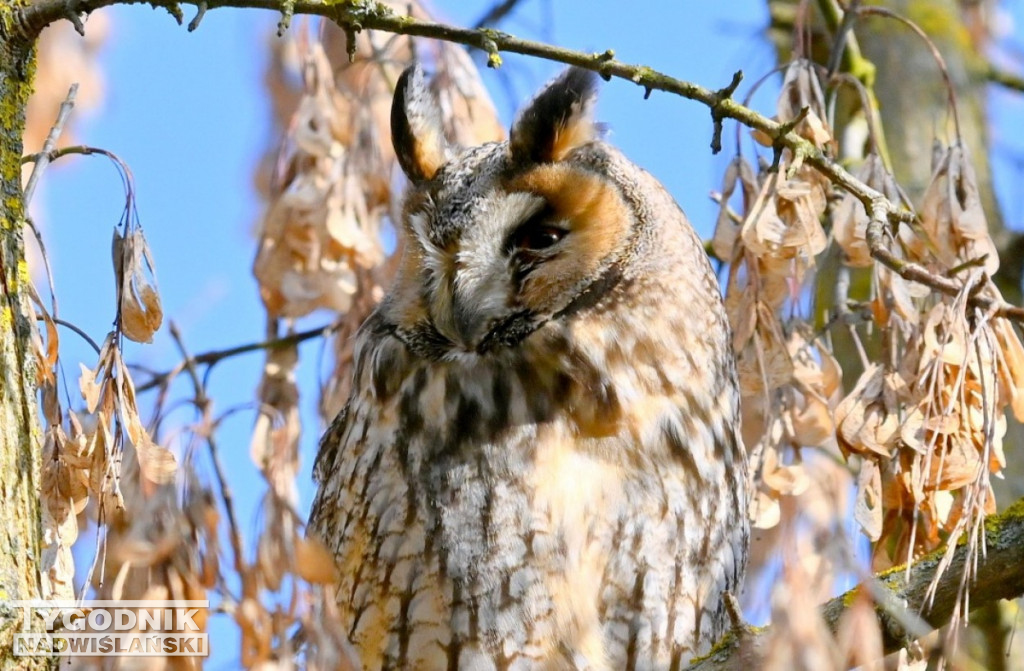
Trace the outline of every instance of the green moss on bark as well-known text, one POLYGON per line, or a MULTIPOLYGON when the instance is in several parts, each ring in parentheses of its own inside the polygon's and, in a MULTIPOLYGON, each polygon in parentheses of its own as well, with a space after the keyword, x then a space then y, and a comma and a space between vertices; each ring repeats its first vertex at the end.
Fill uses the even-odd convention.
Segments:
MULTIPOLYGON (((22 192, 20 163, 27 102, 32 90, 35 45, 17 32, 13 14, 26 0, 0 2, 0 545, 7 551, 0 554, 0 601, 40 598, 38 572, 40 546, 39 483, 41 432, 35 398, 35 367, 29 339, 32 328, 26 289, 28 278, 23 235, 25 212, 22 192)), ((0 629, 0 668, 37 669, 52 667, 53 660, 42 658, 13 658, 13 636, 20 629, 17 614, 4 607, 0 629)))

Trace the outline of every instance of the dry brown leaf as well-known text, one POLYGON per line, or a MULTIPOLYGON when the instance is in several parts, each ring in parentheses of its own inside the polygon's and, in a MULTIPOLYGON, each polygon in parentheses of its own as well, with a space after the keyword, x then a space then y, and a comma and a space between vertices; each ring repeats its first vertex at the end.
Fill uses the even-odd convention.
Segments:
POLYGON ((298 104, 280 162, 282 166, 268 213, 262 224, 260 248, 253 266, 266 310, 273 316, 300 317, 320 307, 346 313, 358 288, 360 269, 374 269, 384 258, 379 233, 389 194, 390 165, 382 155, 387 144, 380 139, 385 133, 368 109, 359 107, 363 98, 357 94, 343 95, 336 86, 334 71, 321 44, 306 40, 299 45, 303 52, 305 92, 298 104))
POLYGON ((786 233, 787 226, 779 214, 776 201, 774 196, 777 188, 778 176, 776 175, 766 180, 762 186, 757 198, 752 205, 741 229, 741 236, 745 246, 756 256, 781 253, 786 233))
POLYGON ((1000 395, 1003 404, 1009 404, 1015 417, 1019 421, 1024 421, 1024 348, 1012 323, 1005 319, 996 319, 993 324, 993 330, 998 343, 997 354, 1000 395))
POLYGON ((31 343, 37 362, 37 386, 56 386, 55 367, 57 362, 59 349, 59 340, 55 322, 43 305, 36 289, 32 282, 28 282, 27 286, 32 305, 31 309, 34 313, 33 327, 30 334, 31 343), (36 324, 41 321, 47 334, 44 342, 36 324))
POLYGON ((770 446, 765 448, 761 477, 763 484, 781 496, 798 496, 804 493, 810 485, 810 479, 801 463, 785 465, 780 462, 777 450, 770 446))
POLYGON ((960 143, 949 147, 939 149, 931 180, 925 194, 920 212, 922 225, 940 261, 949 269, 967 262, 980 261, 988 276, 994 275, 1000 266, 997 251, 988 231, 987 221, 981 203, 975 174, 966 150, 960 143))
POLYGON ((833 636, 826 626, 817 608, 808 607, 816 602, 814 594, 817 583, 821 581, 820 565, 816 566, 814 562, 786 561, 783 566, 780 578, 772 594, 771 628, 763 644, 763 655, 758 664, 758 668, 774 671, 838 671, 843 668, 833 636))
POLYGON ((267 352, 263 375, 258 392, 261 403, 261 412, 257 419, 250 447, 250 454, 253 461, 275 485, 274 478, 280 476, 285 481, 297 472, 298 445, 301 429, 298 407, 299 392, 295 377, 298 364, 298 350, 296 346, 276 348, 267 352))
POLYGON ((143 434, 141 440, 134 445, 142 477, 151 484, 169 484, 174 482, 177 471, 177 461, 174 455, 167 449, 154 443, 148 434, 143 434))
POLYGON ((963 318, 959 316, 945 303, 938 303, 928 312, 922 332, 924 349, 921 358, 930 359, 937 357, 947 364, 958 367, 964 365, 969 355, 969 347, 970 337, 967 324, 963 318))
POLYGON ((732 349, 734 353, 740 353, 753 336, 757 321, 757 292, 754 284, 755 278, 751 278, 747 272, 740 272, 740 264, 734 264, 730 267, 725 302, 725 309, 732 328, 732 349))
POLYGON ((881 475, 879 464, 875 460, 863 458, 857 484, 857 493, 854 510, 854 518, 871 541, 878 541, 881 536, 883 528, 883 504, 881 475))
POLYGON ((882 325, 888 324, 890 313, 894 312, 897 317, 909 326, 915 326, 919 323, 921 316, 919 305, 921 301, 930 295, 930 289, 924 285, 908 281, 879 263, 875 268, 876 297, 872 304, 876 323, 882 325))
POLYGON ((827 118, 823 93, 815 64, 807 60, 799 59, 794 61, 787 67, 777 105, 777 117, 780 122, 790 122, 804 114, 803 118, 796 126, 795 131, 820 149, 832 143, 832 133, 823 120, 827 118))
POLYGON ((950 440, 938 441, 937 447, 946 449, 938 449, 928 463, 927 478, 923 486, 931 491, 947 490, 955 490, 973 483, 981 472, 982 465, 980 456, 972 441, 964 441, 961 433, 950 440))
POLYGON ((814 258, 825 249, 827 240, 819 218, 825 209, 825 198, 820 177, 813 177, 805 169, 798 172, 796 178, 781 181, 777 173, 765 180, 741 228, 740 235, 745 248, 761 261, 763 273, 773 268, 776 273, 801 279, 805 268, 813 266, 814 258), (772 260, 786 262, 768 265, 772 260))
POLYGON ((728 202, 739 185, 743 198, 742 213, 747 212, 757 197, 758 183, 752 167, 742 156, 737 155, 729 164, 724 175, 719 205, 719 212, 712 241, 712 249, 716 257, 725 261, 731 261, 736 253, 736 243, 738 239, 742 222, 735 221, 728 202))
POLYGON ((775 143, 775 138, 767 133, 758 129, 752 129, 749 131, 752 139, 760 145, 764 147, 773 147, 775 143))
POLYGON ((334 585, 338 578, 334 557, 318 539, 310 537, 301 537, 296 540, 295 547, 295 570, 297 575, 304 580, 312 584, 334 585))
POLYGON ((802 407, 796 407, 791 411, 794 442, 802 446, 824 446, 835 438, 835 429, 830 406, 819 397, 815 396, 805 396, 800 400, 802 407))
POLYGON ((154 335, 162 323, 162 309, 159 296, 152 286, 146 285, 141 287, 138 295, 132 295, 122 304, 121 323, 122 333, 128 338, 137 342, 150 343, 154 335))
POLYGON ((241 662, 244 668, 249 668, 255 665, 269 660, 272 652, 270 635, 271 627, 271 617, 263 605, 255 597, 245 597, 236 609, 234 615, 242 634, 241 653, 241 662))
POLYGON ((897 663, 896 671, 925 671, 931 667, 928 655, 916 655, 904 647, 897 653, 896 665, 897 663))
POLYGON ((71 598, 74 594, 74 560, 71 550, 78 536, 79 530, 77 516, 88 502, 88 492, 85 485, 89 476, 78 469, 70 469, 61 457, 67 440, 60 425, 52 425, 48 428, 44 447, 40 483, 42 541, 41 545, 40 572, 41 584, 47 598, 71 598))
POLYGON ((112 247, 119 308, 119 325, 124 336, 137 342, 149 343, 161 324, 163 315, 159 295, 156 289, 155 268, 152 257, 141 228, 135 225, 124 237, 115 227, 112 247))
POLYGON ((840 446, 846 454, 853 453, 868 457, 891 457, 895 442, 899 435, 901 423, 896 413, 894 396, 891 390, 891 383, 882 367, 872 363, 862 374, 854 388, 835 408, 835 421, 840 446))
POLYGON ((781 511, 778 499, 763 491, 758 491, 751 500, 749 514, 752 526, 759 529, 769 529, 775 527, 779 522, 781 518, 781 511))
POLYGON ((837 626, 836 639, 841 655, 845 660, 841 668, 856 668, 860 671, 885 671, 885 656, 876 608, 868 589, 858 589, 855 598, 843 614, 837 626))
POLYGON ((793 367, 792 401, 788 410, 794 443, 803 446, 822 446, 832 441, 835 435, 835 427, 833 419, 833 408, 838 400, 842 374, 837 360, 827 351, 814 344, 806 328, 797 328, 792 331, 787 344, 793 367))
POLYGON ((757 307, 758 319, 758 326, 755 336, 755 340, 758 359, 758 388, 763 390, 762 384, 766 381, 768 390, 777 389, 792 380, 794 370, 788 347, 775 316, 765 305, 759 303, 757 307))
POLYGON ((79 378, 79 387, 83 398, 86 404, 86 410, 90 413, 96 412, 102 392, 102 386, 96 382, 96 372, 89 368, 85 364, 80 363, 81 374, 79 378))

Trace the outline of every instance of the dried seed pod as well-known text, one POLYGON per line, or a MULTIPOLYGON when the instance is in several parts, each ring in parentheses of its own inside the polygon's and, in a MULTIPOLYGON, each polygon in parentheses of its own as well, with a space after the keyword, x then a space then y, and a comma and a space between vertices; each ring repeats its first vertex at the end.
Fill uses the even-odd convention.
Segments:
POLYGON ((920 212, 922 225, 940 261, 949 269, 968 263, 979 263, 991 277, 1000 267, 997 251, 988 231, 987 221, 981 204, 976 177, 966 148, 959 143, 946 148, 939 148, 930 183, 925 193, 920 212))
POLYGON ((729 207, 729 201, 738 185, 740 187, 743 199, 742 213, 747 213, 756 199, 759 188, 757 178, 751 165, 742 157, 738 155, 728 165, 723 181, 715 230, 712 242, 712 249, 717 258, 726 261, 732 260, 736 253, 736 244, 738 240, 742 221, 736 221, 729 207))
POLYGON ((825 111, 824 96, 814 62, 798 58, 787 67, 777 104, 777 119, 784 123, 800 119, 794 130, 800 135, 821 149, 834 144, 832 133, 824 120, 828 117, 825 111))
POLYGON ((892 458, 900 432, 899 404, 896 389, 902 386, 897 373, 886 373, 883 367, 873 363, 862 374, 853 390, 837 405, 835 416, 839 444, 845 455, 858 454, 868 458, 892 458))
POLYGON ((119 326, 124 336, 137 342, 150 343, 153 336, 162 323, 162 306, 156 286, 155 269, 151 253, 140 226, 130 224, 124 236, 115 227, 112 249, 117 293, 119 326))
POLYGON ((754 256, 783 259, 798 259, 802 264, 811 265, 815 256, 824 250, 827 240, 819 219, 825 208, 824 192, 818 180, 804 181, 802 173, 798 178, 783 180, 777 174, 766 180, 742 227, 741 234, 744 245, 754 256))
MULTIPOLYGON (((862 202, 851 193, 845 191, 832 216, 833 224, 832 228, 836 241, 844 252, 844 263, 852 267, 869 267, 874 263, 865 238, 865 233, 869 218, 862 202)), ((854 172, 854 176, 867 185, 881 193, 892 202, 898 203, 902 200, 900 192, 894 178, 886 169, 880 155, 871 152, 854 172)))

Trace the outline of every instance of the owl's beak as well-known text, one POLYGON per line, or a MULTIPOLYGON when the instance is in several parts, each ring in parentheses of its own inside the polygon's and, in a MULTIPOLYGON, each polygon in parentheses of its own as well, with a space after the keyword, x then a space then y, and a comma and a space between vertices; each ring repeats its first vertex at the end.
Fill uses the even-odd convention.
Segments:
POLYGON ((463 301, 457 301, 453 307, 453 320, 455 329, 461 345, 470 351, 475 351, 480 340, 486 333, 490 320, 483 314, 478 305, 474 305, 463 301))
POLYGON ((456 304, 452 313, 454 329, 457 333, 459 342, 465 351, 483 355, 500 347, 513 345, 533 333, 544 321, 526 309, 512 310, 505 308, 498 310, 489 310, 485 304, 456 304))
POLYGON ((509 310, 508 290, 511 285, 507 263, 502 256, 498 245, 488 238, 464 243, 456 262, 451 280, 450 308, 448 312, 449 328, 459 343, 466 351, 475 352, 494 325, 506 316, 509 310))
POLYGON ((509 308, 501 288, 501 282, 485 282, 477 284, 465 283, 453 293, 451 311, 451 327, 457 337, 458 342, 466 351, 480 353, 482 344, 487 340, 495 326, 509 317, 509 308))

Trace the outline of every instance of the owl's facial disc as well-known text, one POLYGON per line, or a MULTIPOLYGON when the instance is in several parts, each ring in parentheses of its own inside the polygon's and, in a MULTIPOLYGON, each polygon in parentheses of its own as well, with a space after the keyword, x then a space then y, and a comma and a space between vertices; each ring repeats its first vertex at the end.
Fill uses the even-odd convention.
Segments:
POLYGON ((524 108, 511 127, 509 141, 463 149, 445 139, 439 110, 418 67, 407 70, 398 81, 392 112, 392 136, 397 159, 412 184, 403 219, 412 240, 391 305, 400 328, 429 343, 430 356, 451 344, 450 353, 485 353, 496 347, 516 345, 547 321, 557 318, 583 295, 593 300, 599 292, 588 288, 606 286, 609 269, 624 252, 635 219, 611 176, 587 167, 579 152, 600 153, 592 117, 598 80, 592 72, 571 68, 552 81, 524 108))
POLYGON ((445 242, 427 232, 427 227, 437 230, 436 222, 429 222, 427 214, 410 218, 423 249, 422 260, 423 284, 427 289, 425 304, 434 328, 460 351, 482 353, 502 344, 513 344, 533 331, 542 319, 531 307, 522 303, 519 296, 524 280, 541 264, 558 256, 570 231, 567 224, 558 220, 544 199, 534 194, 493 189, 474 202, 471 216, 460 220, 457 231, 445 242))
POLYGON ((459 343, 469 351, 484 352, 502 344, 512 345, 531 333, 547 316, 534 305, 524 303, 521 296, 524 283, 542 266, 563 254, 572 231, 569 222, 560 219, 543 197, 527 192, 500 192, 487 199, 477 218, 461 237, 454 264, 451 321, 459 343))
MULTIPOLYGON (((617 259, 633 227, 633 216, 615 185, 582 168, 567 163, 542 165, 496 181, 494 188, 477 202, 472 217, 463 224, 448 246, 425 249, 426 283, 432 293, 427 301, 432 322, 439 333, 465 352, 484 353, 498 347, 515 345, 547 321, 562 313, 571 303, 596 282, 617 259)), ((413 217, 414 226, 427 224, 424 220, 413 217)))

